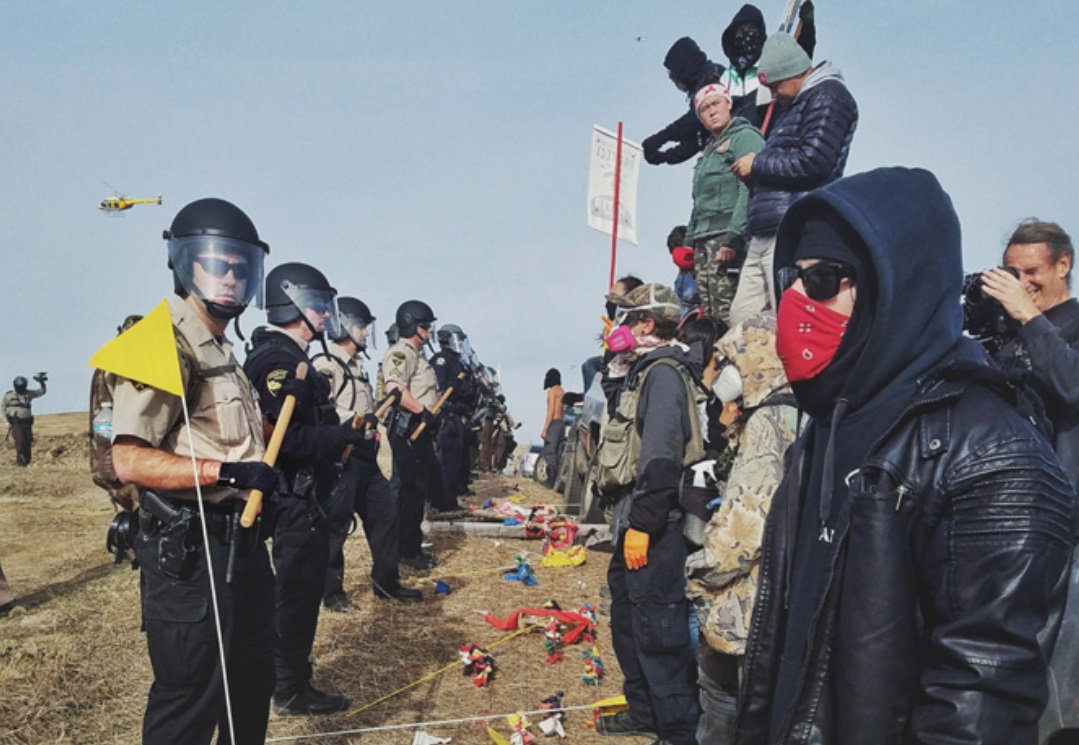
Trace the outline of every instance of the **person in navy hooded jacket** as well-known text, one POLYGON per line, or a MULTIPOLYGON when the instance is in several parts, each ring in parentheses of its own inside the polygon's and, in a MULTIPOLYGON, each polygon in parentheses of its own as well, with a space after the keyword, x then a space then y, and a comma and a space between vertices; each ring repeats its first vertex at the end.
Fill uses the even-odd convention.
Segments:
POLYGON ((759 580, 734 742, 858 745, 883 742, 1035 745, 1038 719, 1047 699, 1047 664, 1060 624, 1077 512, 1075 490, 1048 442, 1036 396, 989 364, 981 346, 961 334, 960 292, 963 276, 958 220, 951 201, 931 172, 889 167, 846 178, 807 195, 792 206, 780 226, 776 246, 777 286, 782 289, 777 318, 777 349, 800 407, 811 423, 788 452, 787 469, 766 521, 759 580))

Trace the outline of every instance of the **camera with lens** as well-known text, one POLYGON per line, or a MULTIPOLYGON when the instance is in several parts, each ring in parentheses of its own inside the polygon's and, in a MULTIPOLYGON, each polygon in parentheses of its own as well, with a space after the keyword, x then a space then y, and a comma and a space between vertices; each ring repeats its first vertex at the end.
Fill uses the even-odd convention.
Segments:
MULTIPOLYGON (((985 293, 982 283, 981 272, 967 274, 964 278, 962 290, 963 329, 967 334, 981 343, 991 355, 999 351, 1018 331, 1021 324, 1010 316, 998 301, 985 293)), ((1000 267, 1018 279, 1020 274, 1012 267, 1000 267)))
POLYGON ((137 568, 137 562, 133 553, 139 529, 138 513, 133 511, 121 511, 114 518, 109 526, 106 545, 107 551, 115 556, 115 564, 120 564, 129 559, 133 569, 137 568))

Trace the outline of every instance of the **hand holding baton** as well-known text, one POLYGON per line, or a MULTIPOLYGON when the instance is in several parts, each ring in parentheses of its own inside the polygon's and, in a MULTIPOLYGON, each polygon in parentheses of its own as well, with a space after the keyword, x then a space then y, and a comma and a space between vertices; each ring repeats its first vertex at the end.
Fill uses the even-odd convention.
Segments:
MULTIPOLYGON (((286 430, 294 410, 296 399, 294 395, 288 394, 283 403, 263 459, 264 464, 274 467, 286 430)), ((254 490, 250 493, 240 520, 241 525, 248 528, 252 526, 261 509, 263 494, 261 490, 254 490)), ((308 370, 307 363, 300 363, 297 367, 295 376, 297 380, 304 380, 308 370)))
MULTIPOLYGON (((381 420, 387 413, 390 409, 400 398, 399 392, 392 392, 384 398, 382 403, 376 409, 373 414, 376 419, 381 420)), ((366 415, 357 412, 352 421, 352 429, 357 430, 362 428, 367 429, 371 428, 369 422, 365 427, 365 421, 366 415)), ((346 447, 341 460, 342 463, 347 463, 349 457, 353 448, 351 444, 346 447)))
MULTIPOLYGON (((437 414, 452 394, 454 390, 454 386, 450 386, 445 391, 431 408, 430 411, 433 414, 437 414)), ((410 441, 415 442, 426 428, 426 422, 421 422, 411 436, 410 441)), ((465 372, 460 372, 455 380, 463 380, 465 376, 465 372)))

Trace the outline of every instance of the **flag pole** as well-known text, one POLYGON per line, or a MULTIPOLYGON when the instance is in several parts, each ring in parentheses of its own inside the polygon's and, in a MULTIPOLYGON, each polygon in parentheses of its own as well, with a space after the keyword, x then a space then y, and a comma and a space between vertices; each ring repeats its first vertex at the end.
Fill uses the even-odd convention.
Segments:
POLYGON ((608 288, 612 287, 615 282, 615 274, 618 230, 620 189, 621 161, 623 138, 623 123, 619 120, 617 131, 615 172, 614 176, 612 236, 611 255, 608 288))

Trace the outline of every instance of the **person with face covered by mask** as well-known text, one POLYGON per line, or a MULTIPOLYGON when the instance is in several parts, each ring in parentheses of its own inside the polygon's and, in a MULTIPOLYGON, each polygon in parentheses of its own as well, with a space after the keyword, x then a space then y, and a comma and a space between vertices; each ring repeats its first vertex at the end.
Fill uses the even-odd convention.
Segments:
POLYGON ((776 283, 780 290, 776 347, 800 407, 811 420, 787 456, 787 468, 768 515, 735 736, 735 743, 879 744, 881 737, 904 742, 1034 743, 1047 694, 1047 662, 1059 628, 1076 511, 1076 492, 1048 444, 1033 394, 990 365, 978 343, 962 336, 960 230, 952 203, 931 172, 889 167, 842 179, 797 201, 781 224, 776 245, 776 283))
POLYGON ((704 531, 704 548, 687 562, 690 594, 694 599, 701 635, 698 657, 702 715, 697 735, 699 743, 729 744, 736 708, 741 667, 751 621, 756 584, 761 564, 761 539, 772 496, 783 475, 783 455, 795 437, 798 411, 775 348, 775 316, 764 313, 731 329, 715 345, 717 372, 710 386, 722 408, 719 415, 729 447, 731 462, 720 504, 715 508, 704 531))
POLYGON ((347 447, 363 448, 367 445, 365 431, 352 428, 352 421, 341 423, 330 397, 330 387, 325 377, 313 372, 300 381, 295 375, 299 364, 310 364, 309 349, 312 342, 341 337, 335 290, 321 271, 307 264, 293 262, 277 265, 266 277, 267 326, 256 329, 243 367, 258 393, 261 407, 270 425, 276 423, 288 394, 297 395, 295 408, 282 442, 276 466, 286 486, 274 509, 275 623, 277 635, 274 711, 280 715, 318 715, 340 711, 348 705, 345 696, 325 692, 312 685, 312 664, 310 660, 329 562, 330 521, 326 512, 337 482, 341 460, 347 447))
POLYGON ((697 90, 709 81, 718 79, 723 70, 723 66, 711 61, 691 37, 682 37, 671 46, 664 60, 664 65, 673 84, 688 97, 689 110, 675 121, 642 141, 643 154, 647 163, 654 165, 666 163, 673 165, 685 162, 701 151, 710 135, 698 118, 693 107, 693 97, 697 90))
MULTIPOLYGON (((722 48, 728 59, 729 64, 717 81, 719 85, 730 91, 732 98, 732 115, 744 118, 759 129, 763 128, 772 97, 766 86, 759 85, 757 65, 767 36, 765 19, 761 11, 754 5, 744 4, 722 34, 722 48)), ((815 15, 812 0, 806 0, 799 8, 799 32, 796 38, 798 43, 809 57, 813 57, 816 40, 815 15)))
POLYGON ((705 397, 698 384, 701 361, 690 356, 687 348, 674 340, 680 315, 677 297, 671 289, 657 284, 645 284, 613 301, 619 306, 618 324, 606 340, 612 355, 608 375, 618 385, 610 399, 597 461, 596 477, 604 501, 613 508, 614 551, 608 572, 612 643, 623 674, 628 710, 598 720, 596 730, 604 735, 657 735, 659 743, 694 744, 699 714, 684 572, 687 548, 683 535, 685 514, 678 502, 679 487, 687 466, 705 456, 699 410, 705 397))

